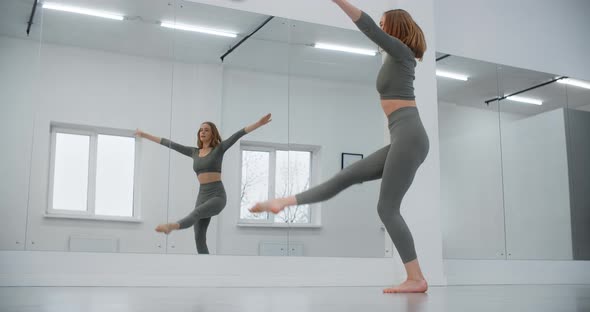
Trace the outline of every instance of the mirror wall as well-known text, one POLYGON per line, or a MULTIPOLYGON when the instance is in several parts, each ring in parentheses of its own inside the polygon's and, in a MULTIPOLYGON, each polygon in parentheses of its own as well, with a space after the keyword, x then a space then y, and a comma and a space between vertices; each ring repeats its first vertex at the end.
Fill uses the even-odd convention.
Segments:
POLYGON ((45 2, 37 7, 37 25, 41 30, 41 45, 39 55, 39 86, 34 121, 34 132, 28 205, 27 250, 122 252, 166 252, 166 238, 153 231, 155 224, 166 222, 168 202, 170 151, 145 140, 136 140, 134 133, 136 127, 159 137, 171 137, 171 101, 173 97, 174 51, 174 32, 160 26, 158 21, 175 19, 176 4, 158 1, 102 1, 99 7, 92 1, 67 1, 45 2), (70 12, 79 8, 101 10, 89 14, 102 14, 109 11, 107 18, 70 12))
POLYGON ((6 133, 14 133, 14 153, 3 154, 5 169, 16 183, 5 180, 7 194, 2 211, 14 231, 2 236, 2 249, 11 250, 205 254, 283 256, 332 256, 383 257, 385 233, 376 214, 377 181, 355 186, 326 203, 289 209, 278 215, 248 213, 248 207, 261 200, 294 194, 326 180, 352 162, 385 145, 385 121, 377 105, 374 82, 381 56, 357 55, 313 48, 319 42, 376 50, 372 44, 358 32, 183 1, 110 1, 99 4, 83 0, 62 0, 38 4, 30 36, 23 36, 22 20, 30 16, 34 1, 4 1, 3 48, 8 51, 1 60, 12 68, 1 75, 6 79, 3 105, 6 133), (191 158, 158 142, 163 138, 188 147, 197 146, 197 134, 204 120, 216 124, 223 140, 267 114, 272 112, 272 122, 244 136, 224 154, 222 178, 227 198, 225 208, 204 225, 164 235, 153 230, 157 225, 176 222, 192 212, 201 188, 193 171, 191 158), (236 36, 218 36, 194 31, 198 26, 230 32, 236 36), (208 251, 197 250, 198 232, 208 251), (19 207, 16 215, 11 207, 19 207))
POLYGON ((590 226, 590 181, 590 167, 587 160, 590 159, 590 154, 587 135, 589 133, 590 117, 590 86, 587 81, 573 80, 569 80, 566 84, 567 104, 568 102, 565 118, 567 122, 566 135, 569 182, 570 201, 571 213, 571 228, 574 260, 590 260, 590 226))
POLYGON ((504 213, 502 209, 502 198, 501 141, 498 122, 499 107, 497 101, 492 101, 487 104, 483 101, 498 98, 497 68, 495 64, 452 56, 444 58, 445 54, 437 53, 437 75, 444 75, 456 73, 470 76, 467 81, 438 76, 437 83, 439 106, 439 127, 441 174, 441 200, 444 253, 445 258, 486 259, 505 259, 504 213))
POLYGON ((0 157, 0 171, 2 175, 0 191, 0 226, 3 230, 0 236, 0 250, 21 250, 25 248, 27 221, 28 189, 33 133, 33 116, 36 102, 35 93, 38 87, 38 78, 40 39, 40 27, 31 27, 28 36, 26 22, 32 6, 32 1, 1 1, 0 7, 0 128, 5 135, 6 144, 0 157))
POLYGON ((275 163, 277 156, 272 147, 277 145, 286 146, 289 141, 288 129, 286 125, 289 105, 288 100, 289 21, 275 17, 251 14, 251 17, 243 29, 247 30, 244 38, 234 42, 231 49, 219 53, 218 57, 223 57, 221 78, 221 97, 220 122, 223 138, 227 138, 242 128, 254 124, 267 114, 273 114, 271 122, 245 135, 225 153, 223 168, 223 181, 227 194, 227 206, 217 218, 218 226, 217 240, 218 244, 218 254, 259 256, 289 256, 288 235, 288 226, 275 227, 271 214, 253 214, 248 211, 256 202, 268 199, 274 196, 274 182, 285 178, 277 174, 275 163))
MULTIPOLYGON (((376 46, 359 31, 349 31, 295 20, 291 28, 289 102, 289 140, 291 152, 287 155, 291 164, 289 171, 292 187, 286 194, 295 193, 328 180, 349 163, 365 157, 386 145, 388 138, 386 119, 379 104, 379 98, 375 88, 375 82, 381 63, 381 55, 366 55, 314 48, 317 44, 327 44, 376 52, 376 46)), ((376 212, 380 181, 372 181, 352 186, 329 200, 321 203, 295 207, 286 210, 287 219, 291 222, 289 240, 291 249, 301 249, 301 253, 306 256, 341 257, 381 257, 385 255, 385 238, 389 239, 376 212)))
POLYGON ((565 84, 551 83, 537 88, 533 87, 553 80, 557 75, 520 69, 507 66, 500 66, 499 75, 501 95, 507 98, 500 100, 500 129, 502 141, 504 196, 504 205, 506 224, 506 250, 509 259, 541 259, 564 260, 572 259, 571 212, 568 175, 565 111, 568 105, 565 84))
POLYGON ((590 125, 586 115, 590 101, 590 84, 564 76, 495 64, 439 53, 437 64, 441 151, 441 179, 445 259, 567 260, 588 260, 588 248, 589 202, 587 196, 589 169, 582 159, 588 155, 584 129, 590 125), (448 73, 459 74, 465 77, 452 76, 448 73))
MULTIPOLYGON (((257 201, 269 199, 272 183, 276 179, 272 165, 276 156, 266 148, 273 144, 288 145, 288 98, 289 20, 184 2, 186 19, 225 29, 240 32, 238 38, 230 39, 229 45, 220 41, 217 49, 208 53, 213 65, 197 65, 205 68, 199 75, 199 80, 186 85, 187 90, 191 89, 193 101, 203 102, 201 107, 194 107, 194 103, 186 102, 194 111, 188 115, 186 110, 173 103, 174 118, 172 124, 178 127, 182 119, 186 119, 187 139, 195 136, 200 122, 207 120, 215 120, 223 139, 227 139, 239 130, 255 123, 268 113, 272 113, 272 122, 245 135, 224 154, 222 179, 227 197, 226 205, 222 212, 211 220, 206 241, 211 253, 226 255, 262 255, 271 256, 288 255, 288 226, 275 228, 267 214, 255 215, 248 211, 257 201), (210 112, 209 118, 202 112, 210 112), (199 116, 198 124, 193 116, 199 116)), ((171 204, 170 208, 179 218, 194 208, 187 204, 195 201, 194 173, 184 164, 179 164, 179 169, 171 169, 171 184, 180 183, 176 188, 180 194, 194 194, 180 210, 171 204)), ((193 229, 169 235, 169 242, 173 242, 176 252, 195 253, 195 238, 193 229)), ((194 46, 195 53, 205 45, 216 45, 210 38, 206 43, 194 46)), ((193 34, 185 33, 188 43, 193 34)), ((186 53, 185 48, 178 48, 182 53, 186 53)))
MULTIPOLYGON (((379 107, 374 83, 382 58, 314 48, 317 42, 376 51, 375 47, 360 32, 182 1, 109 1, 99 4, 83 0, 59 0, 52 4, 108 10, 114 19, 78 14, 39 5, 28 37, 24 29, 34 1, 3 1, 1 10, 2 122, 10 148, 2 156, 2 224, 7 230, 0 238, 1 250, 22 250, 204 254, 197 250, 194 227, 166 235, 153 231, 158 224, 176 222, 193 211, 201 188, 193 170, 191 158, 137 134, 136 130, 194 148, 202 121, 215 122, 223 140, 271 112, 272 122, 244 136, 225 152, 222 177, 227 198, 225 208, 200 228, 209 254, 234 255, 349 257, 381 257, 395 254, 376 212, 379 180, 354 186, 323 203, 290 208, 278 215, 251 215, 247 209, 257 201, 294 194, 329 179, 347 165, 383 147, 388 139, 386 121, 379 107), (217 36, 194 31, 197 26, 226 31, 236 36, 217 36)), ((439 53, 438 70, 468 75, 466 82, 438 76, 441 155, 441 180, 445 257, 451 259, 588 259, 589 177, 587 139, 590 92, 585 85, 561 76, 488 63, 439 53), (516 102, 520 97, 541 100, 541 106, 516 102)))

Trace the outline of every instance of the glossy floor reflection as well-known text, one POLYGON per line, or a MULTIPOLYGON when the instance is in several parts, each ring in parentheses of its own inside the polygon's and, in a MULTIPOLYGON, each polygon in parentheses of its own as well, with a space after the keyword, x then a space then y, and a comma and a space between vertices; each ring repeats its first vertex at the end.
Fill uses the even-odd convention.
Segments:
POLYGON ((0 288, 0 311, 57 311, 61 312, 78 311, 225 311, 278 311, 285 312, 296 311, 300 312, 311 311, 359 311, 363 312, 384 311, 407 311, 411 312, 432 311, 517 311, 521 312, 528 311, 590 311, 590 285, 553 286, 549 285, 532 285, 528 286, 472 286, 432 287, 427 294, 405 294, 383 295, 380 288, 368 287, 258 288, 129 288, 110 287, 106 288, 84 287, 8 287, 0 288))

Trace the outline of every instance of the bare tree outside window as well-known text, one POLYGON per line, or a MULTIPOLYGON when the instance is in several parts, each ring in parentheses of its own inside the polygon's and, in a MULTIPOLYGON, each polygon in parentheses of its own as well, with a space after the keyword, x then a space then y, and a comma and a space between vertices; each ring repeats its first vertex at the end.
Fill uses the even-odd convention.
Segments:
MULTIPOLYGON (((283 197, 296 194, 309 188, 311 175, 311 153, 299 151, 281 151, 277 151, 276 170, 276 180, 275 197, 283 197)), ((300 205, 287 208, 275 217, 275 222, 288 223, 309 223, 311 219, 309 205, 300 205)))
POLYGON ((247 210, 257 202, 263 201, 268 199, 269 177, 269 152, 251 151, 244 150, 242 153, 242 176, 240 197, 241 201, 240 215, 241 219, 247 219, 264 220, 268 219, 267 213, 257 214, 252 214, 247 210))
POLYGON ((293 223, 306 224, 312 223, 310 205, 290 207, 276 215, 266 213, 258 214, 252 214, 247 210, 256 203, 267 200, 270 196, 275 198, 293 195, 308 189, 311 183, 311 173, 312 151, 291 151, 280 148, 284 146, 271 146, 261 144, 260 146, 253 145, 246 148, 242 149, 242 171, 240 197, 241 201, 240 218, 244 220, 268 220, 268 222, 293 224, 293 223))

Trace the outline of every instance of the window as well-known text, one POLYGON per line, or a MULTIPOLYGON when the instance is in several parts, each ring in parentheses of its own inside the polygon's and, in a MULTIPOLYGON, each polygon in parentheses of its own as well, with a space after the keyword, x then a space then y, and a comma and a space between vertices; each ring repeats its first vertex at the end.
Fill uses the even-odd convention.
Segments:
POLYGON ((241 149, 240 218, 241 223, 286 224, 319 224, 319 218, 314 218, 318 208, 310 209, 310 205, 304 205, 289 207, 277 215, 265 213, 259 214, 253 214, 248 211, 256 202, 263 201, 268 199, 288 196, 296 194, 309 188, 314 180, 314 162, 316 161, 318 148, 313 146, 272 144, 249 142, 242 142, 241 149))
POLYGON ((50 179, 48 207, 49 216, 56 216, 120 220, 138 220, 138 215, 135 205, 137 161, 136 140, 132 131, 126 130, 118 130, 77 125, 59 124, 51 123, 51 146, 50 179))

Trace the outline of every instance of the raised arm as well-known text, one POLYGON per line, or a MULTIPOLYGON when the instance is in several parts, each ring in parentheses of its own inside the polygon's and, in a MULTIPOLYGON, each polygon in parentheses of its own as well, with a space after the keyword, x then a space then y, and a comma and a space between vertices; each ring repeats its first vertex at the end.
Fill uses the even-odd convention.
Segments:
POLYGON ((221 146, 224 153, 226 151, 234 144, 243 136, 247 133, 244 127, 231 136, 225 140, 224 139, 221 143, 221 146))
POLYGON ((394 57, 402 57, 407 55, 411 50, 400 40, 384 32, 373 20, 369 15, 352 5, 346 0, 333 0, 351 19, 359 29, 362 32, 382 49, 390 55, 394 57))
POLYGON ((136 129, 135 134, 135 136, 141 138, 145 138, 156 143, 160 144, 161 138, 147 133, 139 129, 136 129))
POLYGON ((362 11, 351 4, 348 1, 344 0, 333 0, 333 2, 337 4, 351 19, 355 23, 361 16, 362 11))
POLYGON ((157 137, 137 129, 135 133, 137 137, 145 138, 156 143, 163 145, 172 149, 180 153, 189 157, 192 157, 194 152, 196 148, 187 146, 181 145, 172 141, 168 139, 157 137))
POLYGON ((269 113, 253 124, 241 129, 235 133, 227 139, 221 142, 221 145, 224 152, 226 151, 234 144, 243 136, 270 122, 272 115, 269 113))

